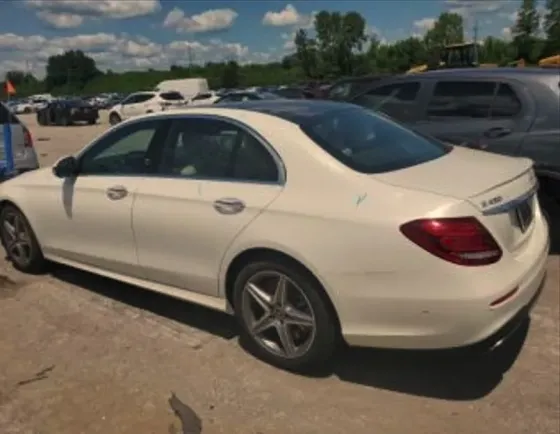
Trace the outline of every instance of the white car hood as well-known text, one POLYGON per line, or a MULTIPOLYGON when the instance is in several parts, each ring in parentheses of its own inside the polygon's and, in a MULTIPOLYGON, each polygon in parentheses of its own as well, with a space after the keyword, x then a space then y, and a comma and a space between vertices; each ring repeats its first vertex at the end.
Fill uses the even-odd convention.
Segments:
POLYGON ((452 151, 438 159, 412 167, 396 171, 374 175, 375 179, 391 185, 443 195, 460 199, 468 199, 483 193, 508 182, 528 171, 532 168, 533 163, 530 159, 509 157, 455 146, 452 151))

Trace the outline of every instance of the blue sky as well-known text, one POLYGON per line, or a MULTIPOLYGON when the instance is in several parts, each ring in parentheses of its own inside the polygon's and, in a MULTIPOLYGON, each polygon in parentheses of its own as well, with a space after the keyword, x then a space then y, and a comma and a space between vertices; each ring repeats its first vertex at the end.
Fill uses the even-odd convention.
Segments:
POLYGON ((491 35, 507 37, 520 1, 427 0, 357 1, 255 1, 121 0, 5 0, 0 2, 0 74, 14 68, 27 69, 40 76, 44 74, 44 65, 48 56, 73 48, 83 50, 93 56, 103 70, 109 68, 117 70, 167 67, 171 64, 225 60, 234 58, 242 62, 263 62, 280 58, 291 51, 294 32, 299 28, 310 28, 312 21, 313 13, 320 10, 358 11, 366 18, 369 32, 388 42, 410 36, 422 36, 441 12, 454 11, 464 15, 470 38, 474 23, 478 21, 480 37, 491 35))

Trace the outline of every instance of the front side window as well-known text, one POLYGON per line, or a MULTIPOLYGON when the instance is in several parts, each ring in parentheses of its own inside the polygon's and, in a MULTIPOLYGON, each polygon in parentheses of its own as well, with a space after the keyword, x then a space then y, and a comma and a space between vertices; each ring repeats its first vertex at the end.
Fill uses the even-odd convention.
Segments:
POLYGON ((80 174, 87 175, 135 175, 151 173, 155 163, 150 153, 150 147, 156 140, 156 135, 162 121, 154 120, 124 126, 105 136, 90 148, 79 158, 80 174))
POLYGON ((359 172, 366 173, 382 173, 406 168, 425 163, 441 157, 449 152, 452 148, 434 140, 422 136, 382 115, 377 114, 373 111, 359 107, 335 110, 311 119, 300 125, 301 129, 319 146, 335 158, 347 166, 359 172))
POLYGON ((436 84, 433 95, 428 105, 427 112, 428 116, 433 117, 440 117, 485 119, 489 117, 496 88, 497 82, 471 81, 443 81, 436 84))
POLYGON ((214 119, 186 119, 175 121, 166 145, 162 162, 161 173, 167 175, 222 180, 232 180, 262 182, 274 182, 278 180, 278 170, 274 159, 258 140, 242 128, 225 121, 214 119))
POLYGON ((141 103, 146 102, 154 98, 155 96, 155 94, 142 94, 138 96, 134 103, 141 103))

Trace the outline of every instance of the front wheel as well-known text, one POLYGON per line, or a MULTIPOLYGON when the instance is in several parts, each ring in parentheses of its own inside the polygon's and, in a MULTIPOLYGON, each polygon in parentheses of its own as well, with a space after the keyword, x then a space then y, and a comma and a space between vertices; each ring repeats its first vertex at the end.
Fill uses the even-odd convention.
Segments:
POLYGON ((8 258, 12 263, 14 267, 20 271, 28 273, 37 273, 44 270, 46 263, 40 247, 35 235, 28 221, 24 215, 19 209, 12 205, 6 205, 0 213, 0 237, 7 254, 8 258))
POLYGON ((338 323, 321 287, 305 270, 289 261, 272 260, 251 263, 244 267, 238 275, 234 284, 234 303, 236 316, 241 326, 243 336, 251 350, 256 356, 271 364, 287 370, 302 371, 328 361, 335 351, 338 333, 338 323))

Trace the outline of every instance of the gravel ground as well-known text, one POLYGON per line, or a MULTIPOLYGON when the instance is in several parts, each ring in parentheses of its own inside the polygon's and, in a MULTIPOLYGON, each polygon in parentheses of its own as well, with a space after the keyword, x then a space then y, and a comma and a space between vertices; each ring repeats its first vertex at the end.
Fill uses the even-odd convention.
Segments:
MULTIPOLYGON (((343 351, 332 364, 314 377, 303 377, 276 370, 246 354, 238 342, 235 326, 228 316, 64 267, 55 267, 50 275, 32 276, 17 273, 5 262, 0 260, 0 434, 50 434, 101 433, 106 434, 199 433, 188 429, 191 408, 202 419, 202 433, 253 434, 293 433, 442 434, 550 434, 560 432, 559 393, 559 335, 560 257, 551 255, 548 265, 549 278, 529 324, 506 346, 492 355, 457 352, 425 353, 352 349, 343 351), (168 401, 174 392, 177 399, 168 401)), ((107 128, 104 115, 100 126, 38 127, 32 117, 21 116, 32 131, 42 164, 50 164, 60 156, 75 151, 107 128)))

